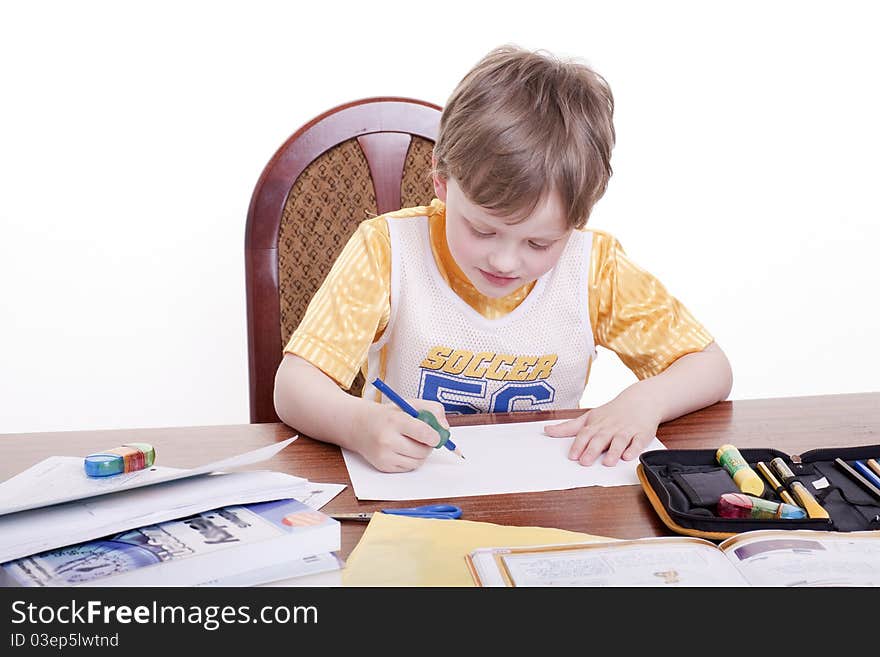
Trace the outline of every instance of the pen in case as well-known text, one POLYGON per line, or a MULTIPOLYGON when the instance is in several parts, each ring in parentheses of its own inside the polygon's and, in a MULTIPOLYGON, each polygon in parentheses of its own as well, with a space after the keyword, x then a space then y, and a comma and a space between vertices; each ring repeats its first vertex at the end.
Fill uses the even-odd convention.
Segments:
POLYGON ((840 458, 836 458, 834 462, 835 464, 852 479, 858 483, 868 492, 876 498, 880 500, 880 489, 872 483, 846 462, 840 458))
POLYGON ((859 473, 876 487, 880 490, 880 477, 872 471, 865 461, 861 460, 855 460, 852 465, 859 473))
POLYGON ((880 465, 875 459, 871 458, 866 460, 868 467, 876 474, 880 477, 880 465))
POLYGON ((784 484, 788 487, 798 504, 806 510, 809 518, 820 518, 829 519, 830 515, 818 502, 801 482, 797 480, 794 474, 782 458, 778 457, 771 460, 770 465, 775 471, 784 484))
POLYGON ((791 505, 798 506, 797 502, 792 497, 776 478, 763 460, 756 463, 756 469, 768 482, 772 490, 778 494, 784 502, 791 505))

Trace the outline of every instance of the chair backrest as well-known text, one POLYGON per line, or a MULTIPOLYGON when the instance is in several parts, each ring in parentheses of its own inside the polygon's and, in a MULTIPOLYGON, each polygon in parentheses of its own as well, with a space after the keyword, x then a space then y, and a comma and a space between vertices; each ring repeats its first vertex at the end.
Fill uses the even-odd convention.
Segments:
MULTIPOLYGON (((263 170, 252 195, 247 220, 245 244, 250 405, 251 423, 278 421, 273 402, 274 377, 285 345, 342 248, 362 220, 404 207, 429 204, 434 195, 430 176, 432 152, 442 109, 434 104, 408 98, 380 97, 360 100, 333 108, 300 128, 280 147, 263 170)), ((364 381, 359 375, 350 391, 359 395, 364 381)))

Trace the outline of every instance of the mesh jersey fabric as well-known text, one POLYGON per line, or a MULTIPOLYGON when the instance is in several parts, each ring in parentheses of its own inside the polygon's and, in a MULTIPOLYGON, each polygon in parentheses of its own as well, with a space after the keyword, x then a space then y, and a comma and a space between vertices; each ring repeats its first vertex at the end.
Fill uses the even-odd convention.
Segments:
POLYGON ((442 402, 448 414, 525 411, 576 407, 583 392, 590 361, 595 354, 587 302, 591 233, 573 232, 555 267, 537 280, 527 297, 510 313, 491 320, 475 311, 451 290, 437 268, 431 248, 427 217, 388 219, 392 258, 391 273, 391 315, 381 338, 370 347, 364 396, 379 397, 370 383, 378 375, 403 397, 427 399, 442 402))

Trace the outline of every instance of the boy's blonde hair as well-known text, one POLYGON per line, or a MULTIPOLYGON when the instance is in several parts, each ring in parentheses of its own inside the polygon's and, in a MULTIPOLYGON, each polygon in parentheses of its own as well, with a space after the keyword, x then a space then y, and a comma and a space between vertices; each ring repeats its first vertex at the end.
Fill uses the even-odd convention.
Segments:
POLYGON ((559 195, 571 226, 580 228, 585 225, 593 206, 604 193, 611 175, 610 156, 615 140, 613 122, 613 96, 605 79, 586 66, 573 60, 561 60, 543 51, 530 52, 511 44, 491 51, 464 77, 453 92, 442 113, 439 135, 434 149, 436 173, 444 178, 454 177, 471 202, 503 216, 524 219, 549 192, 554 191, 559 195))

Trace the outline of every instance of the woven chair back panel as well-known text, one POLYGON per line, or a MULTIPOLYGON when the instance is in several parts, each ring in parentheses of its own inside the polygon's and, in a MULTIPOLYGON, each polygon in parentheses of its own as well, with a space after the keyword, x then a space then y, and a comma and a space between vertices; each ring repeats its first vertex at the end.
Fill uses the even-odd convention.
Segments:
POLYGON ((366 159, 356 139, 351 139, 335 146, 310 163, 291 188, 282 215, 279 233, 278 254, 279 293, 282 349, 301 320, 311 299, 324 280, 341 251, 361 221, 377 214, 377 202, 366 159))
MULTIPOLYGON (((292 186, 282 214, 278 242, 279 293, 282 350, 300 322, 310 301, 324 280, 342 249, 362 220, 378 215, 377 201, 366 158, 356 139, 351 139, 337 145, 320 156, 307 167, 292 186)), ((401 182, 401 207, 426 205, 435 197, 431 177, 431 158, 434 142, 414 136, 407 152, 401 182)), ((364 382, 362 374, 358 374, 349 391, 353 395, 360 395, 364 382)))
POLYGON ((401 184, 401 208, 428 205, 435 196, 431 175, 431 160, 434 142, 423 138, 414 136, 409 147, 404 166, 401 184))

